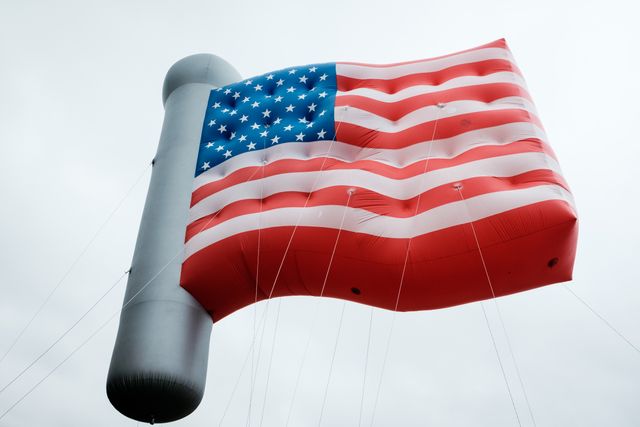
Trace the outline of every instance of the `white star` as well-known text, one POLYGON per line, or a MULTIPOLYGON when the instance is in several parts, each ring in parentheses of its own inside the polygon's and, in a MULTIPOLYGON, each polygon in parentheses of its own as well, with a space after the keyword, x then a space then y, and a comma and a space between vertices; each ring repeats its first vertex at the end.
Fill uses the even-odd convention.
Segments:
POLYGON ((302 93, 304 94, 299 95, 298 98, 298 99, 302 100, 306 98, 306 94, 302 93))
POLYGON ((261 138, 262 137, 266 137, 268 135, 268 131, 266 130, 264 130, 264 131, 260 133, 261 138))
POLYGON ((232 152, 230 150, 226 150, 224 154, 225 158, 228 158, 232 156, 232 152))
POLYGON ((200 167, 204 170, 206 170, 210 168, 210 163, 208 162, 204 162, 202 166, 200 167))
POLYGON ((216 124, 216 120, 211 120, 208 124, 209 127, 211 127, 216 124))
POLYGON ((308 69, 310 73, 311 72, 315 72, 317 69, 317 67, 313 66, 315 67, 312 67, 308 69))
POLYGON ((230 115, 231 116, 232 116, 236 114, 237 114, 237 110, 233 110, 229 113, 230 115))
POLYGON ((241 135, 238 141, 240 142, 244 142, 247 138, 246 135, 241 135))
POLYGON ((304 76, 303 74, 303 76, 299 78, 299 80, 301 83, 305 84, 308 79, 305 74, 304 76))
POLYGON ((227 108, 226 108, 221 111, 224 113, 228 113, 226 112, 231 111, 227 108))
POLYGON ((279 142, 280 137, 276 135, 277 136, 275 136, 271 139, 272 143, 273 144, 271 145, 276 144, 279 142))
POLYGON ((291 131, 293 127, 292 125, 288 125, 283 128, 287 131, 291 131))
POLYGON ((295 107, 295 106, 291 104, 285 108, 286 112, 293 112, 293 111, 295 107))
POLYGON ((289 73, 290 75, 295 74, 297 70, 295 69, 293 69, 289 71, 289 73))
POLYGON ((254 124, 250 127, 254 130, 256 130, 260 128, 260 124, 259 126, 258 124, 254 122, 254 124))
POLYGON ((216 150, 218 152, 222 151, 224 148, 224 147, 225 146, 221 145, 217 147, 216 150))
POLYGON ((275 101, 276 102, 281 102, 283 98, 282 96, 278 96, 274 99, 275 101))
POLYGON ((206 144, 206 148, 210 148, 214 145, 213 142, 214 141, 211 141, 206 144))
POLYGON ((262 89, 262 85, 258 84, 255 87, 254 85, 254 89, 257 91, 261 91, 262 89))
POLYGON ((220 107, 221 104, 219 102, 215 102, 212 107, 212 108, 216 109, 220 107))
POLYGON ((218 129, 219 132, 222 133, 226 131, 226 125, 220 125, 220 127, 218 129))
POLYGON ((251 104, 252 109, 253 108, 257 108, 260 104, 259 102, 255 101, 251 104))
POLYGON ((314 103, 313 103, 308 106, 309 112, 315 111, 317 105, 314 103))
POLYGON ((327 92, 324 91, 319 94, 319 98, 324 98, 328 95, 327 92))
POLYGON ((231 132, 230 137, 230 139, 234 139, 236 135, 236 132, 231 132))
POLYGON ((244 97, 242 101, 244 103, 248 102, 250 99, 249 97, 244 97))
POLYGON ((273 121, 274 126, 275 125, 280 124, 280 123, 282 119, 279 117, 277 118, 273 121))
POLYGON ((239 94, 241 93, 236 91, 232 97, 235 99, 238 99, 241 95, 239 94))
POLYGON ((306 117, 303 117, 297 120, 299 120, 299 123, 303 123, 304 124, 309 122, 307 121, 306 117))
POLYGON ((326 130, 325 132, 323 128, 321 131, 317 133, 318 139, 321 139, 325 137, 326 133, 326 130))
POLYGON ((320 116, 324 116, 324 115, 326 112, 326 110, 324 110, 318 115, 320 116))
POLYGON ((231 91, 228 87, 224 92, 225 95, 229 95, 227 94, 231 93, 231 91))
POLYGON ((305 135, 301 131, 300 133, 296 135, 296 141, 303 141, 303 139, 305 135))
POLYGON ((263 118, 270 117, 271 110, 267 109, 266 110, 262 112, 263 116, 263 118))
POLYGON ((314 123, 313 122, 309 122, 306 127, 308 128, 312 127, 314 123))
POLYGON ((254 142, 250 142, 247 146, 248 149, 250 150, 255 149, 256 145, 254 142))
POLYGON ((322 81, 327 80, 325 79, 329 76, 326 74, 322 74, 324 75, 320 76, 320 80, 322 81))
POLYGON ((267 80, 271 80, 275 77, 274 76, 273 74, 269 74, 266 78, 267 80))
POLYGON ((216 92, 218 92, 222 90, 221 86, 220 88, 218 88, 217 87, 216 92))
POLYGON ((247 80, 245 83, 246 86, 248 86, 252 84, 254 82, 251 80, 247 80))
POLYGON ((248 120, 248 116, 246 115, 242 115, 240 119, 240 122, 243 123, 247 121, 248 120))
POLYGON ((296 89, 292 86, 288 88, 287 89, 287 93, 293 93, 295 90, 296 89))
POLYGON ((284 82, 284 80, 283 79, 279 79, 276 83, 277 86, 282 86, 284 82))

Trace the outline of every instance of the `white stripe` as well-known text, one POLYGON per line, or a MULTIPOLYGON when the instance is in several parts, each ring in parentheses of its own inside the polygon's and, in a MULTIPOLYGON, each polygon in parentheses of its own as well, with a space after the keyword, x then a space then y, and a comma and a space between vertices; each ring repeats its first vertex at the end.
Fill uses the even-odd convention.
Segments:
POLYGON ((336 65, 336 71, 337 75, 359 79, 382 79, 387 80, 413 74, 439 71, 457 65, 495 59, 501 59, 516 63, 508 50, 501 48, 484 48, 461 53, 442 58, 432 59, 427 59, 423 61, 391 66, 379 67, 360 64, 361 65, 338 63, 336 65))
POLYGON ((365 160, 377 161, 397 168, 401 168, 424 159, 428 156, 433 159, 449 159, 457 156, 471 149, 483 146, 505 145, 513 142, 532 138, 547 142, 547 138, 543 130, 528 122, 519 122, 471 131, 448 138, 422 142, 400 149, 388 149, 361 147, 337 141, 321 141, 305 143, 295 143, 274 145, 264 150, 246 152, 233 157, 197 176, 194 181, 194 190, 206 184, 223 179, 232 173, 242 168, 262 166, 264 161, 268 164, 281 160, 307 160, 324 157, 350 162, 365 160))
POLYGON ((305 172, 285 173, 245 182, 223 189, 201 200, 189 210, 189 223, 213 213, 234 202, 247 199, 255 200, 284 192, 300 192, 307 193, 335 186, 350 186, 367 189, 395 199, 406 200, 414 197, 428 190, 445 184, 481 176, 510 177, 534 170, 547 169, 560 173, 560 168, 555 160, 543 153, 530 152, 487 158, 451 167, 435 170, 404 179, 394 179, 359 169, 345 169, 305 172))
POLYGON ((381 132, 392 133, 400 132, 421 124, 439 119, 443 119, 465 114, 508 109, 521 109, 537 116, 534 105, 527 99, 520 97, 506 97, 488 103, 469 100, 448 102, 443 108, 433 105, 423 107, 409 113, 395 121, 374 114, 368 111, 348 106, 335 107, 334 112, 336 122, 348 123, 381 132))
POLYGON ((339 229, 344 215, 343 230, 388 238, 409 238, 426 234, 435 231, 481 219, 535 203, 551 200, 563 200, 573 206, 572 196, 561 187, 554 185, 543 185, 523 189, 495 192, 440 206, 410 218, 400 218, 374 214, 369 211, 341 206, 325 206, 301 208, 283 208, 235 217, 218 226, 207 229, 196 235, 185 244, 185 259, 202 249, 219 241, 237 234, 253 230, 284 226, 321 227, 339 229))
POLYGON ((484 76, 465 76, 449 80, 439 85, 419 85, 408 87, 394 93, 387 93, 371 88, 357 88, 346 92, 340 91, 336 92, 338 97, 348 95, 361 96, 388 103, 399 101, 420 95, 433 93, 453 89, 487 84, 502 83, 513 84, 528 92, 526 84, 523 78, 518 74, 511 72, 498 72, 484 76))

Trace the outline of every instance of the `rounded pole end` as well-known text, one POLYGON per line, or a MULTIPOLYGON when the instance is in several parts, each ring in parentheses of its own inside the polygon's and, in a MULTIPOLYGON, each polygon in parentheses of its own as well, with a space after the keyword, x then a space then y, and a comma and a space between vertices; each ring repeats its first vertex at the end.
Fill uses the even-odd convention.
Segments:
POLYGON ((164 81, 162 94, 163 104, 165 104, 171 93, 181 86, 192 83, 200 83, 209 84, 216 87, 220 87, 241 80, 241 75, 233 66, 223 59, 213 54, 195 54, 186 57, 176 62, 168 71, 164 81))
POLYGON ((114 407, 125 416, 138 421, 152 424, 156 422, 163 423, 175 421, 185 417, 194 411, 198 406, 203 396, 203 390, 199 390, 181 383, 174 378, 152 377, 145 377, 141 375, 135 378, 120 379, 119 383, 107 382, 107 396, 114 407))

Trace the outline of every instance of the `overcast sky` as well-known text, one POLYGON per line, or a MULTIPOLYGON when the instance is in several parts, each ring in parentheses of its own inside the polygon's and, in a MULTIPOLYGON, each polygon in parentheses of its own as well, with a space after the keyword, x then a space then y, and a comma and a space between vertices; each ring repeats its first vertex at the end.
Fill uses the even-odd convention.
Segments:
MULTIPOLYGON (((160 87, 168 67, 180 58, 196 52, 216 53, 229 61, 246 77, 293 65, 338 60, 385 63, 441 55, 506 37, 524 75, 579 207, 580 237, 572 289, 630 340, 640 347, 640 295, 638 206, 640 69, 638 11, 631 1, 520 2, 516 1, 336 1, 180 1, 22 1, 0 3, 0 193, 0 356, 5 351, 138 176, 146 174, 0 367, 0 388, 43 351, 89 307, 129 267, 150 172, 147 166, 155 152, 163 118, 160 87)), ((640 356, 559 284, 497 300, 537 426, 640 426, 640 356)), ((448 309, 397 315, 375 419, 377 426, 513 426, 517 423, 479 302, 448 309)), ((328 299, 292 298, 270 303, 253 395, 250 425, 283 426, 291 405, 296 375, 310 333, 311 343, 291 412, 291 426, 317 425, 343 303, 328 299), (265 384, 273 344, 273 360, 265 399, 265 384), (276 337, 272 338, 278 306, 281 313, 276 337), (316 308, 316 327, 311 329, 316 308)), ((105 395, 105 380, 117 328, 115 320, 1 420, 0 426, 136 426, 112 408, 105 395)), ((369 426, 393 314, 374 308, 368 369, 363 375, 371 308, 347 303, 322 421, 327 426, 357 425, 364 383, 362 423, 369 426)), ((241 371, 251 343, 255 307, 246 308, 214 325, 206 394, 198 410, 175 426, 218 426, 226 410, 223 426, 246 424, 251 386, 250 363, 241 371)), ((22 378, 0 395, 0 415, 65 357, 122 305, 123 282, 70 334, 22 378)), ((484 303, 523 427, 533 425, 493 302, 484 303)), ((265 308, 257 306, 258 320, 265 308)))

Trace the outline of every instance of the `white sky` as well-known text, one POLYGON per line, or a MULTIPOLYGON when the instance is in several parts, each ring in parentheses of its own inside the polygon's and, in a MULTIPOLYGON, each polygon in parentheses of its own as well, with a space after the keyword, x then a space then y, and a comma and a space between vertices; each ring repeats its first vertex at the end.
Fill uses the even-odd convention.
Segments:
MULTIPOLYGON (((579 248, 572 288, 638 346, 640 342, 640 274, 637 268, 640 240, 637 217, 640 146, 637 135, 640 96, 639 11, 632 1, 521 2, 517 1, 416 1, 320 2, 76 1, 38 1, 0 2, 0 269, 0 356, 10 344, 155 153, 162 122, 161 85, 169 65, 188 54, 211 51, 229 60, 245 77, 292 65, 337 60, 385 63, 441 55, 506 37, 527 81, 550 138, 577 201, 580 218, 579 248)), ((640 356, 559 284, 497 300, 538 426, 640 426, 640 356)), ((479 303, 436 311, 397 315, 376 418, 376 426, 517 426, 479 303)), ((271 303, 255 388, 251 425, 284 426, 315 306, 319 312, 292 413, 291 426, 317 425, 342 302, 293 298, 271 303), (275 342, 266 407, 261 417, 271 342, 275 342), (281 318, 275 341, 271 339, 278 304, 281 318)), ((129 266, 149 176, 148 172, 0 368, 0 388, 60 336, 129 266)), ((105 395, 105 380, 118 322, 113 322, 0 421, 1 426, 136 426, 112 408, 105 395)), ((239 374, 252 336, 254 308, 247 308, 214 325, 206 395, 199 409, 176 426, 218 426, 239 374)), ((322 425, 358 425, 370 308, 347 303, 322 425)), ((0 415, 122 305, 123 284, 27 374, 0 395, 0 415)), ((392 314, 375 309, 363 407, 363 426, 369 424, 392 314)), ((493 302, 484 303, 523 426, 533 426, 493 302)), ((245 370, 222 425, 233 426, 246 424, 250 382, 245 370)))

